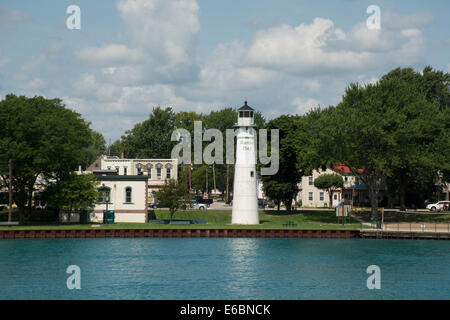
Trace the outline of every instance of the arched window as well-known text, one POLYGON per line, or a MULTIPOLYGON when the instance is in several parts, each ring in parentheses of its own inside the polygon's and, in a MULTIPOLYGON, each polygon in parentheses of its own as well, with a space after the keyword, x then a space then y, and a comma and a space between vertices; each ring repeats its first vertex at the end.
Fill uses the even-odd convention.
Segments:
POLYGON ((153 178, 152 177, 152 171, 153 165, 151 164, 147 164, 147 174, 149 179, 153 178))
POLYGON ((132 188, 130 187, 126 187, 125 190, 125 203, 132 203, 132 188))
POLYGON ((159 164, 159 162, 156 166, 157 175, 157 179, 161 179, 162 173, 162 164, 159 164))
POLYGON ((166 171, 166 179, 171 179, 171 172, 172 166, 171 164, 167 164, 165 165, 166 171))

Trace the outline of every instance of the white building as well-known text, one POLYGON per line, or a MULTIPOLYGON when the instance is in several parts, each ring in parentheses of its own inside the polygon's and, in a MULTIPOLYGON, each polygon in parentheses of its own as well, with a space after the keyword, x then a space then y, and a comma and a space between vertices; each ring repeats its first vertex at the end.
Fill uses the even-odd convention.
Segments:
POLYGON ((148 221, 148 209, 147 192, 148 180, 143 176, 130 176, 106 175, 97 177, 101 184, 99 190, 102 194, 94 209, 90 214, 90 221, 95 222, 103 222, 103 210, 114 210, 115 222, 140 222, 144 223, 148 221))
POLYGON ((357 196, 359 200, 360 195, 365 188, 365 186, 349 172, 347 167, 343 166, 337 166, 334 171, 330 169, 322 170, 313 170, 312 174, 308 176, 303 176, 301 181, 298 186, 299 192, 297 195, 297 201, 302 203, 302 207, 314 207, 318 208, 329 207, 336 207, 340 201, 349 202, 357 196), (314 186, 314 180, 324 174, 340 174, 343 178, 343 189, 333 190, 331 206, 330 204, 329 195, 327 191, 319 189, 314 186))
POLYGON ((172 179, 178 180, 178 159, 127 159, 102 155, 85 171, 95 174, 101 186, 100 190, 104 195, 96 204, 93 211, 90 215, 90 220, 94 222, 103 222, 103 210, 113 210, 115 213, 115 222, 140 222, 144 223, 148 221, 148 206, 154 202, 153 191, 158 190, 167 180, 172 179))
POLYGON ((152 192, 159 189, 168 179, 178 179, 178 159, 126 159, 117 157, 105 156, 103 155, 96 160, 92 165, 88 167, 86 171, 94 173, 101 171, 112 173, 114 172, 121 176, 146 176, 148 181, 147 190, 148 201, 153 202, 152 192))
POLYGON ((248 106, 246 101, 244 106, 238 109, 238 121, 236 125, 237 130, 236 135, 237 139, 236 152, 236 158, 233 197, 232 224, 243 224, 250 225, 259 224, 259 219, 257 201, 257 185, 256 162, 256 140, 254 118, 254 110, 248 106))

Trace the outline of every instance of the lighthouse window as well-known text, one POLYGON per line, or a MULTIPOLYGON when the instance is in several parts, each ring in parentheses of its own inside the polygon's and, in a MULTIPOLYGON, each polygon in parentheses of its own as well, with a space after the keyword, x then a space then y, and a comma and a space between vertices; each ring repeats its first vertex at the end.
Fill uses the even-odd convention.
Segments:
POLYGON ((253 179, 254 175, 254 171, 251 171, 250 174, 250 175, 253 179))
POLYGON ((244 117, 244 112, 242 111, 240 111, 240 113, 239 117, 244 117))

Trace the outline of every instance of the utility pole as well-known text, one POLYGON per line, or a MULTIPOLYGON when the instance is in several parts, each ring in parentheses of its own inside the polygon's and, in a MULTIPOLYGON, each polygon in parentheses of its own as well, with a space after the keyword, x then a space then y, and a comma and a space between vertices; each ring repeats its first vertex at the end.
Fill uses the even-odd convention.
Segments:
POLYGON ((189 193, 192 188, 191 181, 191 174, 192 168, 191 170, 191 165, 189 162, 189 193))
POLYGON ((208 167, 209 167, 207 164, 206 169, 206 193, 209 194, 208 189, 208 167))
POLYGON ((216 185, 215 170, 215 163, 213 163, 213 169, 212 167, 213 171, 213 178, 214 188, 214 192, 216 192, 216 185))
POLYGON ((8 223, 11 223, 12 213, 12 204, 13 200, 12 185, 12 161, 10 158, 9 163, 9 204, 8 219, 8 223))
POLYGON ((226 201, 229 201, 229 164, 227 164, 226 175, 226 201))
POLYGON ((188 164, 185 164, 185 169, 184 167, 185 171, 185 176, 186 190, 189 195, 190 189, 188 189, 188 183, 187 174, 188 164))

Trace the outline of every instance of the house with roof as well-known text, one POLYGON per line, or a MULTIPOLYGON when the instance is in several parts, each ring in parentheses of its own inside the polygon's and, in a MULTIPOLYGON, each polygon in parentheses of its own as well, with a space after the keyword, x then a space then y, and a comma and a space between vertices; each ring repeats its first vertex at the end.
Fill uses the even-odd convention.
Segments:
POLYGON ((100 183, 100 188, 101 196, 90 215, 90 221, 97 222, 103 221, 103 214, 104 210, 113 210, 115 213, 115 222, 144 222, 148 221, 148 206, 153 204, 154 200, 153 192, 163 186, 165 182, 171 179, 177 180, 178 176, 178 159, 130 159, 124 158, 122 153, 122 157, 102 155, 93 163, 88 167, 84 173, 91 173, 95 175, 100 183))
POLYGON ((298 185, 299 191, 297 195, 297 202, 301 202, 303 207, 336 207, 341 202, 357 206, 369 204, 369 194, 366 186, 360 179, 353 175, 349 168, 344 165, 337 165, 336 168, 323 170, 313 170, 311 175, 303 176, 301 181, 298 185), (332 203, 330 204, 328 192, 324 190, 319 189, 314 186, 314 180, 324 174, 338 174, 342 176, 343 180, 343 187, 333 191, 332 198, 332 203))

